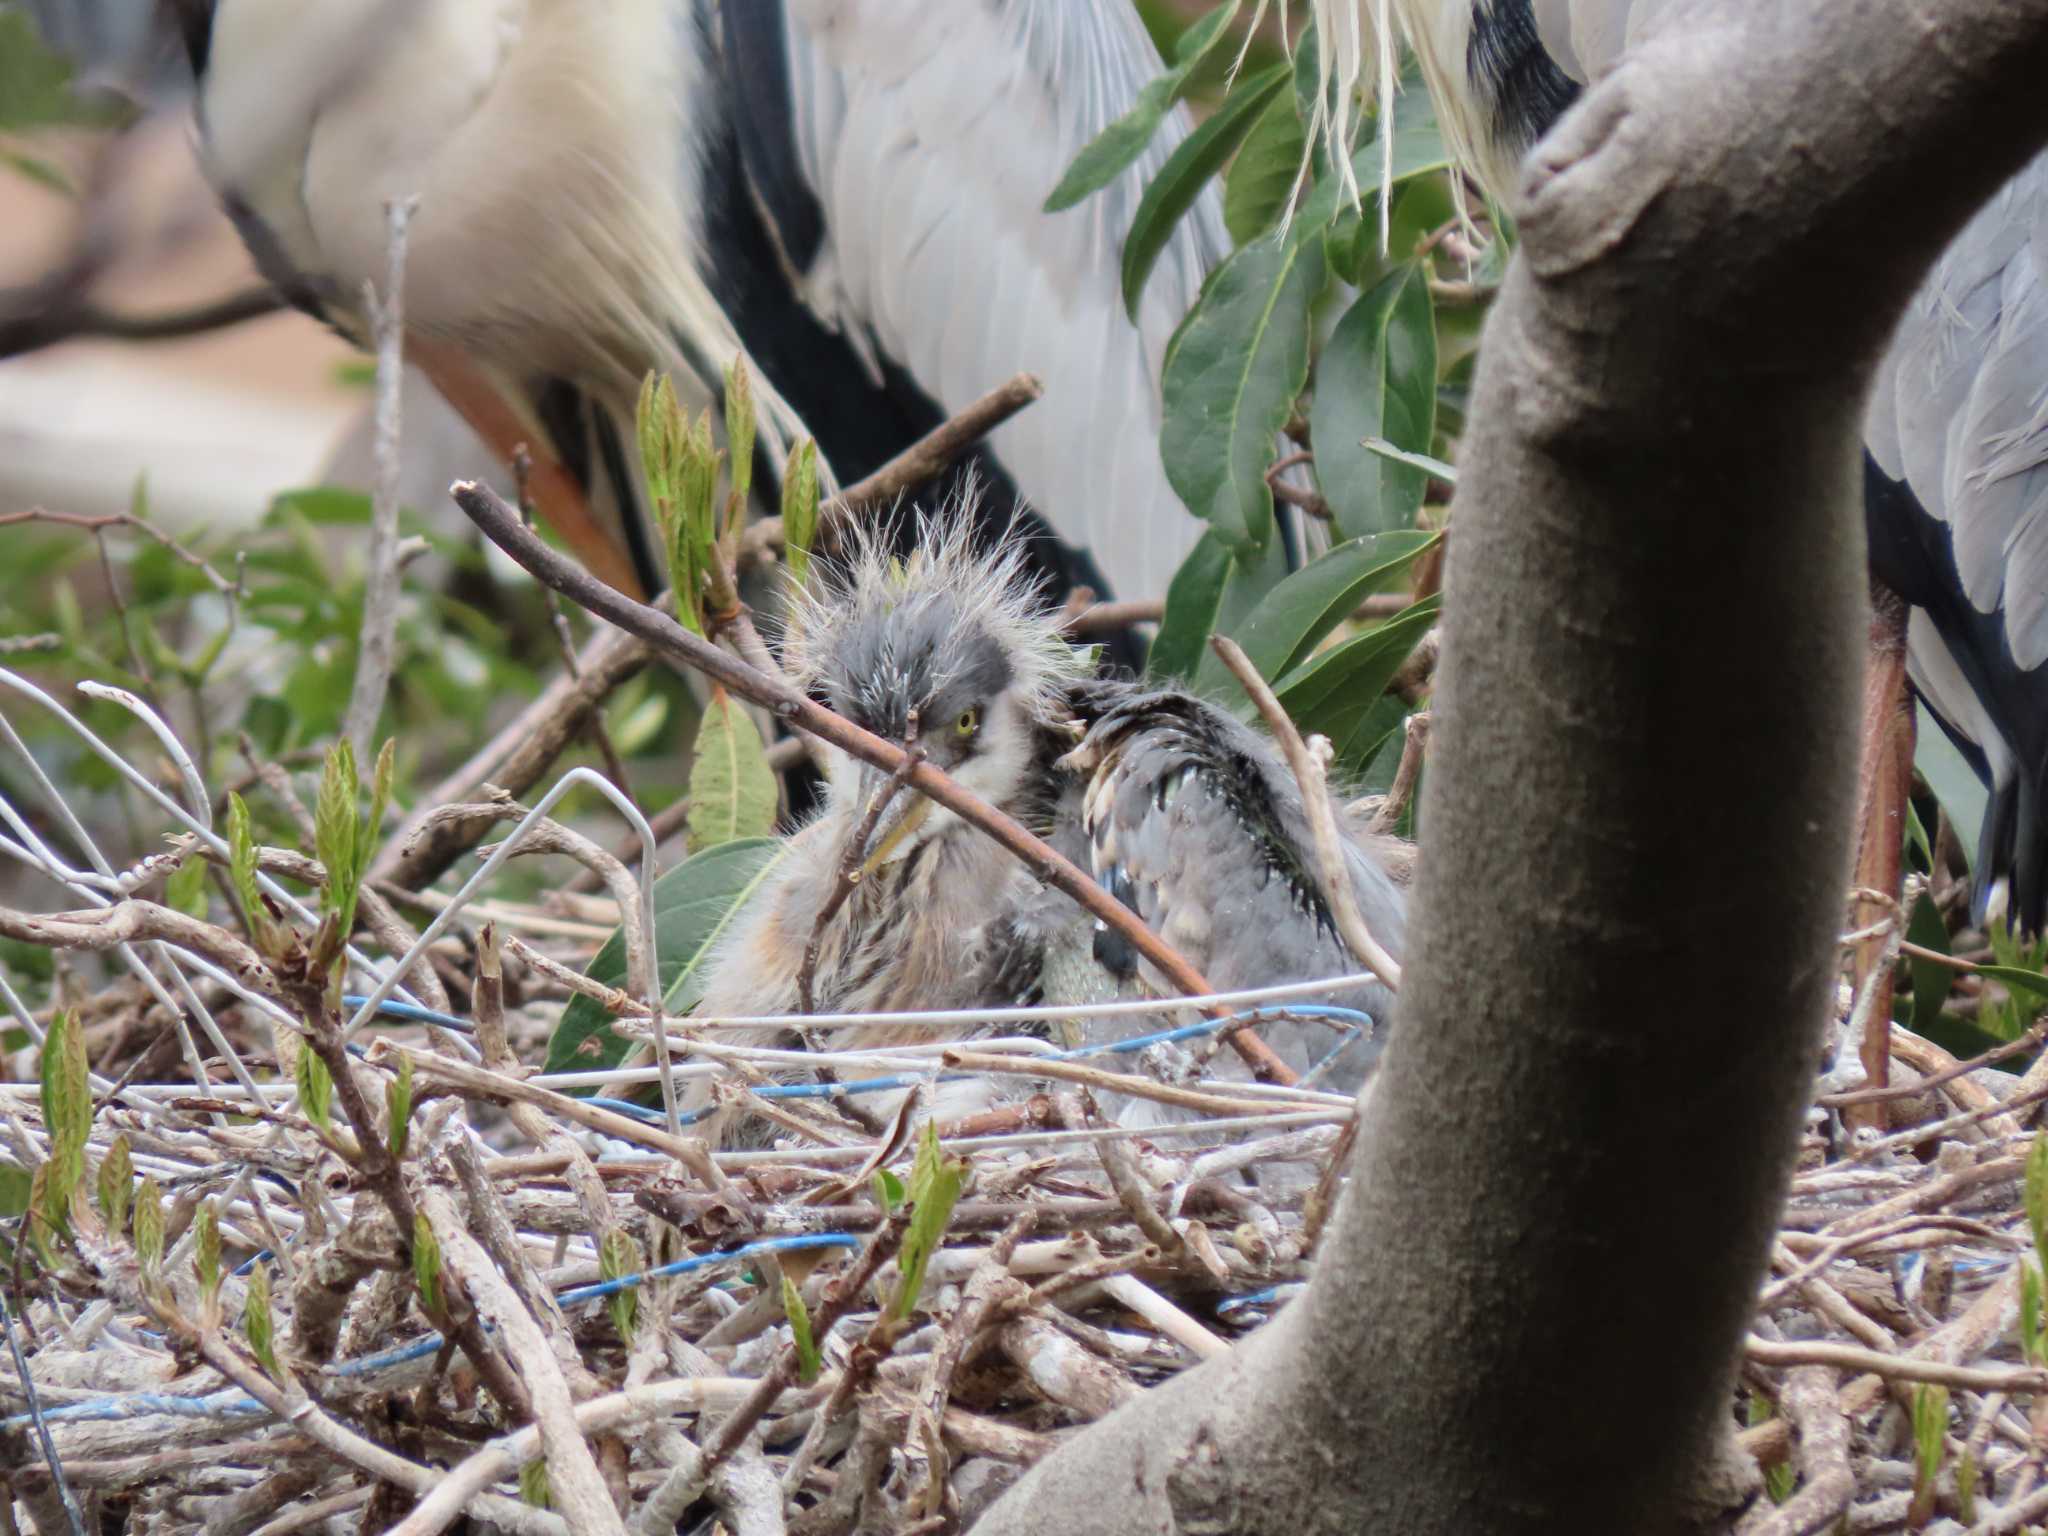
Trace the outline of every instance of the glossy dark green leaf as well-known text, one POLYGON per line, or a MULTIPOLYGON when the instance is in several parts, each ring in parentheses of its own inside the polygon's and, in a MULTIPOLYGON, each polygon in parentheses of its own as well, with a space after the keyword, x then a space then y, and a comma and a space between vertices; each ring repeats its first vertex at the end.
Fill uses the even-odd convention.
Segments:
POLYGON ((1398 768, 1404 724, 1409 712, 1405 703, 1395 695, 1382 695, 1371 703, 1346 735, 1332 738, 1334 756, 1333 775, 1347 793, 1360 794, 1387 791, 1398 768))
POLYGON ((1269 236, 1236 252, 1216 269, 1170 347, 1163 378, 1164 413, 1161 447, 1168 477, 1185 504, 1234 550, 1263 549, 1273 529, 1272 493, 1264 477, 1275 456, 1275 440, 1306 381, 1309 358, 1309 308, 1325 277, 1320 240, 1292 244, 1269 236))
POLYGON ((1147 670, 1155 678, 1184 680, 1191 677, 1207 650, 1207 638, 1213 630, 1232 562, 1229 550, 1213 533, 1205 532, 1177 570, 1167 590, 1161 626, 1149 650, 1147 670))
POLYGON ((1410 562, 1440 536, 1411 530, 1401 530, 1341 543, 1276 585, 1232 634, 1262 675, 1269 680, 1282 679, 1308 659, 1317 644, 1355 611, 1367 594, 1388 589, 1398 581, 1410 562))
POLYGON ((1285 66, 1276 66, 1255 77, 1238 83, 1221 106, 1182 141, 1144 191, 1122 251, 1122 293, 1127 313, 1135 320, 1144 284, 1176 224, 1193 205, 1207 184, 1245 139, 1267 105, 1278 98, 1288 76, 1285 66))
POLYGON ((1277 698, 1302 731, 1324 733, 1335 743, 1349 740, 1363 719, 1386 690, 1397 671, 1439 615, 1440 599, 1433 594, 1380 624, 1309 659, 1274 686, 1277 698))
POLYGON ((1339 532, 1348 538, 1413 525, 1429 479, 1424 471, 1367 449, 1366 439, 1381 439, 1403 451, 1424 455, 1431 448, 1435 417, 1437 356, 1432 306, 1423 269, 1411 264, 1395 271, 1358 299, 1336 327, 1319 360, 1315 397, 1310 417, 1317 476, 1339 532))
MULTIPOLYGON (((779 839, 762 838, 727 842, 694 855, 656 882, 654 895, 659 971, 665 1006, 674 1014, 689 1011, 703 995, 702 962, 747 899, 760 889, 786 847, 779 839)), ((629 1043, 609 1029, 610 1016, 590 998, 578 996, 568 1004, 549 1043, 545 1071, 589 1070, 615 1065, 625 1057, 629 1043)), ((625 977, 624 940, 615 932, 592 961, 586 974, 609 986, 623 985, 625 977)))
MULTIPOLYGON (((1930 961, 1908 957, 1912 986, 1912 1029, 1923 1034, 1939 1016, 1949 994, 1955 974, 1952 968, 1930 961)), ((1938 909, 1924 894, 1915 904, 1909 919, 1907 938, 1913 944, 1945 954, 1949 952, 1948 934, 1938 909)))
POLYGON ((1173 66, 1146 84, 1126 113, 1106 127, 1080 151, 1044 204, 1044 212, 1060 212, 1108 184, 1142 153, 1202 59, 1220 39, 1239 8, 1240 0, 1227 0, 1184 31, 1176 46, 1173 66))
MULTIPOLYGON (((1386 162, 1386 147, 1377 132, 1354 150, 1351 159, 1352 176, 1358 189, 1368 248, 1378 249, 1379 215, 1376 202, 1380 196, 1420 176, 1447 168, 1453 163, 1435 119, 1428 91, 1411 77, 1397 96, 1392 118, 1394 134, 1391 169, 1386 162)), ((1320 230, 1330 225, 1349 203, 1348 190, 1341 177, 1325 167, 1296 213, 1295 223, 1299 228, 1320 230)))
POLYGON ((1250 130, 1226 176, 1223 201, 1224 223, 1235 244, 1244 245, 1273 229, 1286 208, 1298 175, 1307 142, 1291 95, 1281 94, 1270 100, 1250 130))
POLYGON ((1975 968, 1975 974, 2036 999, 2048 1000, 2048 976, 2036 970, 2004 965, 1980 965, 1975 968))

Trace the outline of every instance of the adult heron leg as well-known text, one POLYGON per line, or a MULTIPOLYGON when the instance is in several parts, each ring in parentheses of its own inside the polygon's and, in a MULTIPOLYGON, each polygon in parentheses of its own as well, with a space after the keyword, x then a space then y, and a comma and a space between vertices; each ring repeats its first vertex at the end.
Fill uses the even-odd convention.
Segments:
MULTIPOLYGON (((1854 886, 1897 899, 1901 887, 1904 816, 1909 797, 1915 739, 1914 716, 1906 676, 1907 605, 1891 588, 1872 580, 1869 650, 1864 686, 1857 853, 1854 886)), ((1854 994, 1860 999, 1866 986, 1873 988, 1859 1053, 1870 1087, 1887 1085, 1893 987, 1886 940, 1880 935, 1862 941, 1856 948, 1853 965, 1854 994)), ((1850 1106, 1845 1114, 1851 1126, 1883 1129, 1883 1103, 1850 1106)), ((1859 900, 1854 913, 1857 928, 1871 927, 1888 916, 1886 907, 1877 901, 1859 900)))
POLYGON ((414 336, 408 338, 406 353, 486 444, 508 465, 520 445, 526 446, 533 462, 528 482, 539 514, 586 568, 617 590, 642 601, 648 597, 622 539, 594 514, 584 489, 556 455, 543 432, 528 422, 491 378, 456 347, 414 336))

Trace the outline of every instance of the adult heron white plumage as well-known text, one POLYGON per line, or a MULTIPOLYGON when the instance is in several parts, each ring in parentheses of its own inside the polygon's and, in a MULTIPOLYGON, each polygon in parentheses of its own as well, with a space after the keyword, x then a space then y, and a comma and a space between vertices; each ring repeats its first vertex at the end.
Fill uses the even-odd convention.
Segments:
MULTIPOLYGON (((2032 162, 1981 211, 1946 250, 1904 314, 1882 365, 1865 420, 1865 508, 1872 574, 1908 604, 1907 668, 1915 689, 1992 790, 1975 862, 1980 902, 2002 887, 2014 917, 2037 932, 2048 912, 2048 448, 2048 157, 2032 162)), ((1585 83, 1610 66, 1670 0, 1394 0, 1450 138, 1495 193, 1507 193, 1523 153, 1568 109, 1585 83)))
POLYGON ((997 429, 974 467, 999 488, 990 515, 1006 518, 1014 497, 1044 516, 1057 537, 1036 546, 1042 575, 1136 595, 1159 593, 1200 527, 1178 504, 1158 459, 1160 365, 1167 340, 1225 242, 1213 196, 1175 231, 1132 326, 1119 300, 1118 247, 1139 192, 1185 129, 1174 123, 1103 195, 1062 216, 1040 210, 1074 152, 1127 109, 1160 62, 1125 0, 832 0, 615 0, 329 0, 171 0, 198 80, 203 153, 260 266, 295 302, 360 339, 362 287, 383 274, 387 200, 418 196, 406 274, 408 351, 490 443, 541 447, 541 506, 593 568, 622 585, 652 581, 652 562, 633 548, 635 473, 626 453, 638 380, 654 368, 715 399, 729 361, 744 354, 758 382, 765 449, 809 432, 840 479, 863 475, 944 417, 1021 369, 1045 381, 1045 402, 997 429), (577 531, 587 502, 611 509, 577 531))

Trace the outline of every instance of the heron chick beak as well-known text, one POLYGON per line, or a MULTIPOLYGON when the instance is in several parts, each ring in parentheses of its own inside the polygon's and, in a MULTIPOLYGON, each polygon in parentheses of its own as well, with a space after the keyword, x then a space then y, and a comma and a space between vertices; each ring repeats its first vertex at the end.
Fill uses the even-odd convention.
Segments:
POLYGON ((872 817, 875 829, 858 868, 863 878, 900 855, 928 817, 934 803, 916 791, 893 781, 893 776, 871 767, 863 767, 858 783, 862 811, 859 825, 867 825, 872 817), (893 795, 895 804, 879 804, 893 795))

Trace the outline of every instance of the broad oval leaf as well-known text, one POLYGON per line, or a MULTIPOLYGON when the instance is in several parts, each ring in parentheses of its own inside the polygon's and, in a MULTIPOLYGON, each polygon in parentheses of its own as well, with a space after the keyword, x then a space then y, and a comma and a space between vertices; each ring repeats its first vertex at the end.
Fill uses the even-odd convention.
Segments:
POLYGON ((1289 75, 1285 65, 1275 65, 1252 79, 1240 82, 1221 106, 1178 145, 1143 194, 1122 251, 1122 293, 1127 313, 1135 320, 1144 284, 1172 231, 1249 132, 1267 104, 1277 98, 1289 75))
POLYGON ((1285 210, 1295 186, 1306 149, 1306 139, 1292 95, 1283 93, 1270 100, 1252 127, 1225 178, 1223 209, 1225 225, 1235 244, 1242 246, 1273 229, 1285 210))
POLYGON ((1324 283, 1321 239, 1293 243, 1269 236, 1236 252, 1212 273, 1199 300, 1170 345, 1163 378, 1164 418, 1161 447, 1168 478, 1185 504, 1234 550, 1263 549, 1273 530, 1273 498, 1264 474, 1275 457, 1275 440, 1305 383, 1309 366, 1309 306, 1324 283))
POLYGON ((746 709, 721 687, 714 687, 699 725, 689 786, 690 805, 687 815, 690 848, 694 852, 738 839, 766 836, 773 831, 778 797, 775 775, 768 766, 760 732, 746 709))
POLYGON ((1143 86, 1130 109, 1082 148, 1044 204, 1045 213, 1064 211, 1112 181, 1142 153, 1169 109, 1186 89, 1194 70, 1219 39, 1239 8, 1240 0, 1227 0, 1184 30, 1176 46, 1173 66, 1143 86))
MULTIPOLYGON (((1267 680, 1282 679, 1308 659, 1317 644, 1355 611, 1365 596, 1393 585, 1413 559, 1433 544, 1441 535, 1413 530, 1398 530, 1339 544, 1274 586, 1233 634, 1248 657, 1267 680)), ((1227 680, 1228 674, 1216 663, 1215 677, 1227 680)))
POLYGON ((1359 299, 1337 325, 1318 362, 1317 385, 1310 417, 1317 476, 1339 532, 1348 538, 1411 526, 1420 507, 1429 477, 1421 470, 1365 447, 1367 439, 1380 440, 1408 453, 1427 454, 1434 431, 1437 359, 1433 311, 1424 272, 1418 264, 1397 269, 1359 299))
MULTIPOLYGON (((675 1014, 688 1011, 702 998, 704 960, 747 902, 760 890, 784 853, 783 840, 760 837, 724 843, 694 855, 657 881, 653 891, 660 980, 666 1008, 675 1014)), ((549 1043, 544 1071, 594 1070, 619 1064, 630 1043, 610 1030, 611 1016, 592 999, 578 995, 568 1003, 549 1043)), ((615 932, 593 959, 585 974, 609 987, 622 985, 626 976, 623 938, 615 932)))

